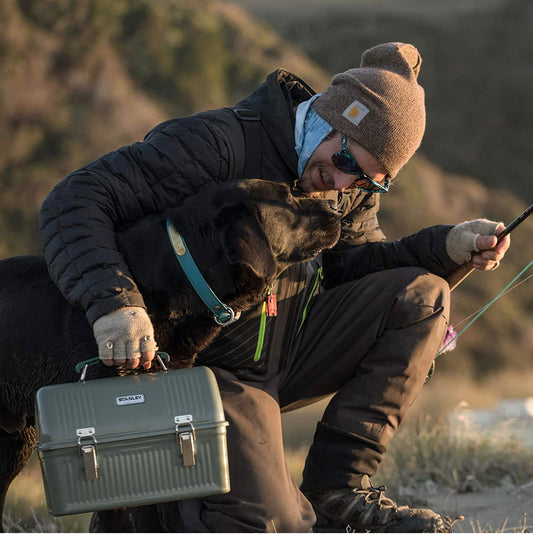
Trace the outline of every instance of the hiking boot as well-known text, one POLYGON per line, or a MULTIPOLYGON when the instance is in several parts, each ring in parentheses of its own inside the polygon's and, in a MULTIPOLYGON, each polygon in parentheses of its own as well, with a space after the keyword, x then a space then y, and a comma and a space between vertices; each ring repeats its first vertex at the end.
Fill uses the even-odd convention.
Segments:
POLYGON ((399 506, 393 501, 384 495, 385 487, 376 488, 372 487, 369 477, 364 475, 361 482, 361 487, 353 489, 327 490, 306 495, 312 504, 317 516, 314 532, 452 532, 453 521, 428 509, 412 509, 407 506, 399 506))

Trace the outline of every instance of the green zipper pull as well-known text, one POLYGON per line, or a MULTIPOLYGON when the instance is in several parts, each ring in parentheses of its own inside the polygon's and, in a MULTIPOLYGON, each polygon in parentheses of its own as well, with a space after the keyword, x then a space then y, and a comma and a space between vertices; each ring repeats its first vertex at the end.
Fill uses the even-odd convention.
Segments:
POLYGON ((260 318, 260 322, 257 342, 255 354, 253 359, 255 363, 260 360, 263 347, 266 328, 266 316, 267 318, 266 309, 266 300, 263 302, 261 314, 260 318))
POLYGON ((263 347, 266 328, 266 320, 267 316, 277 316, 277 311, 276 296, 272 291, 272 287, 269 287, 267 291, 267 298, 263 301, 257 343, 254 358, 255 363, 260 360, 263 347))

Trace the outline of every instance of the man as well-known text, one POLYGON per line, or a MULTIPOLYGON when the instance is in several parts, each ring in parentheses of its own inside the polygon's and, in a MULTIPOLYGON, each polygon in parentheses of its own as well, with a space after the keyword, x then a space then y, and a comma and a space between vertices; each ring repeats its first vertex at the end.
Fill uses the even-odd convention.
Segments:
POLYGON ((399 507, 370 484, 389 442, 422 385, 446 332, 450 293, 444 278, 473 255, 474 266, 484 271, 496 267, 510 245, 508 236, 497 245, 498 223, 481 219, 452 226, 434 226, 395 242, 386 242, 376 219, 380 194, 387 192, 397 173, 419 147, 425 127, 424 93, 417 80, 422 60, 412 44, 386 43, 364 52, 360 67, 335 76, 324 94, 318 95, 300 79, 282 69, 271 74, 257 90, 232 109, 215 110, 165 122, 148 134, 144 141, 105 155, 60 182, 42 205, 41 224, 45 252, 51 275, 69 300, 86 309, 104 364, 149 368, 156 348, 151 322, 135 283, 116 247, 114 233, 123 224, 174 205, 201 188, 232 178, 261 178, 290 184, 297 190, 336 199, 342 218, 342 235, 336 247, 314 263, 296 265, 281 276, 272 292, 278 296, 277 316, 264 317, 266 331, 258 335, 261 309, 252 311, 225 330, 197 361, 212 368, 217 377, 229 425, 228 440, 231 486, 230 494, 157 506, 163 528, 190 531, 292 531, 331 530, 392 531, 450 531, 449 521, 431 511, 399 507), (320 421, 307 459, 300 490, 290 478, 283 456, 280 411, 306 404, 336 392, 320 421))

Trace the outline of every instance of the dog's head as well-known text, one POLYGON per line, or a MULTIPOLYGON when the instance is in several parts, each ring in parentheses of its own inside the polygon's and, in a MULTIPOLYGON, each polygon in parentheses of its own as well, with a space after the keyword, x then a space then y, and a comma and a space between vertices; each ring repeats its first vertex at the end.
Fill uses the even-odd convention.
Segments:
POLYGON ((184 277, 172 250, 165 228, 165 219, 168 218, 183 237, 198 267, 219 298, 247 295, 246 306, 291 264, 311 259, 324 250, 334 246, 340 236, 340 223, 338 215, 327 200, 293 197, 288 186, 262 180, 229 181, 228 182, 207 187, 189 198, 179 207, 170 209, 164 216, 150 216, 119 232, 119 246, 145 299, 149 301, 157 294, 166 298, 173 293, 184 305, 187 292, 194 292, 184 277))
POLYGON ((261 180, 245 180, 212 185, 187 198, 183 204, 163 214, 147 217, 117 233, 119 247, 144 298, 153 321, 159 343, 167 350, 179 355, 182 363, 207 346, 219 328, 180 266, 167 234, 166 223, 167 218, 181 235, 201 273, 215 294, 236 312, 247 310, 264 299, 266 290, 279 275, 292 264, 311 259, 322 250, 333 247, 340 236, 340 223, 338 214, 326 200, 293 197, 288 186, 261 180))
POLYGON ((261 180, 247 180, 238 182, 228 182, 227 186, 213 191, 212 199, 215 228, 220 229, 220 237, 226 256, 230 263, 245 265, 253 270, 262 279, 273 279, 289 266, 295 263, 312 259, 323 250, 333 247, 340 237, 340 220, 336 211, 327 200, 304 197, 294 197, 287 185, 261 180))

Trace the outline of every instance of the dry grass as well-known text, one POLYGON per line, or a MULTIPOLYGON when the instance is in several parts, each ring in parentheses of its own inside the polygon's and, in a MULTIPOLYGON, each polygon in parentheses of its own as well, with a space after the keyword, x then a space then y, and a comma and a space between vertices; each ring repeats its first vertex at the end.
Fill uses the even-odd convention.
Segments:
POLYGON ((383 463, 378 478, 387 481, 387 486, 397 493, 406 488, 417 489, 430 481, 441 487, 449 488, 460 493, 478 490, 484 487, 493 487, 503 484, 521 485, 533 480, 533 450, 522 442, 508 434, 505 424, 485 430, 469 423, 453 425, 443 420, 436 420, 429 416, 422 416, 414 423, 408 425, 400 430, 394 440, 390 450, 383 463))
MULTIPOLYGON (((502 484, 521 485, 533 481, 533 449, 509 434, 506 424, 486 430, 467 423, 453 425, 444 420, 437 420, 430 416, 420 416, 416 421, 408 423, 400 429, 394 439, 375 479, 376 484, 385 482, 392 493, 397 494, 408 491, 417 491, 426 486, 428 482, 459 492, 473 491, 483 487, 493 487, 502 484)), ((286 457, 293 476, 297 482, 301 482, 301 473, 309 445, 302 442, 299 446, 286 449, 286 457)))
POLYGON ((11 486, 7 498, 4 519, 4 527, 7 532, 88 532, 90 514, 81 514, 56 518, 48 514, 39 464, 35 454, 22 472, 15 480, 11 486))

